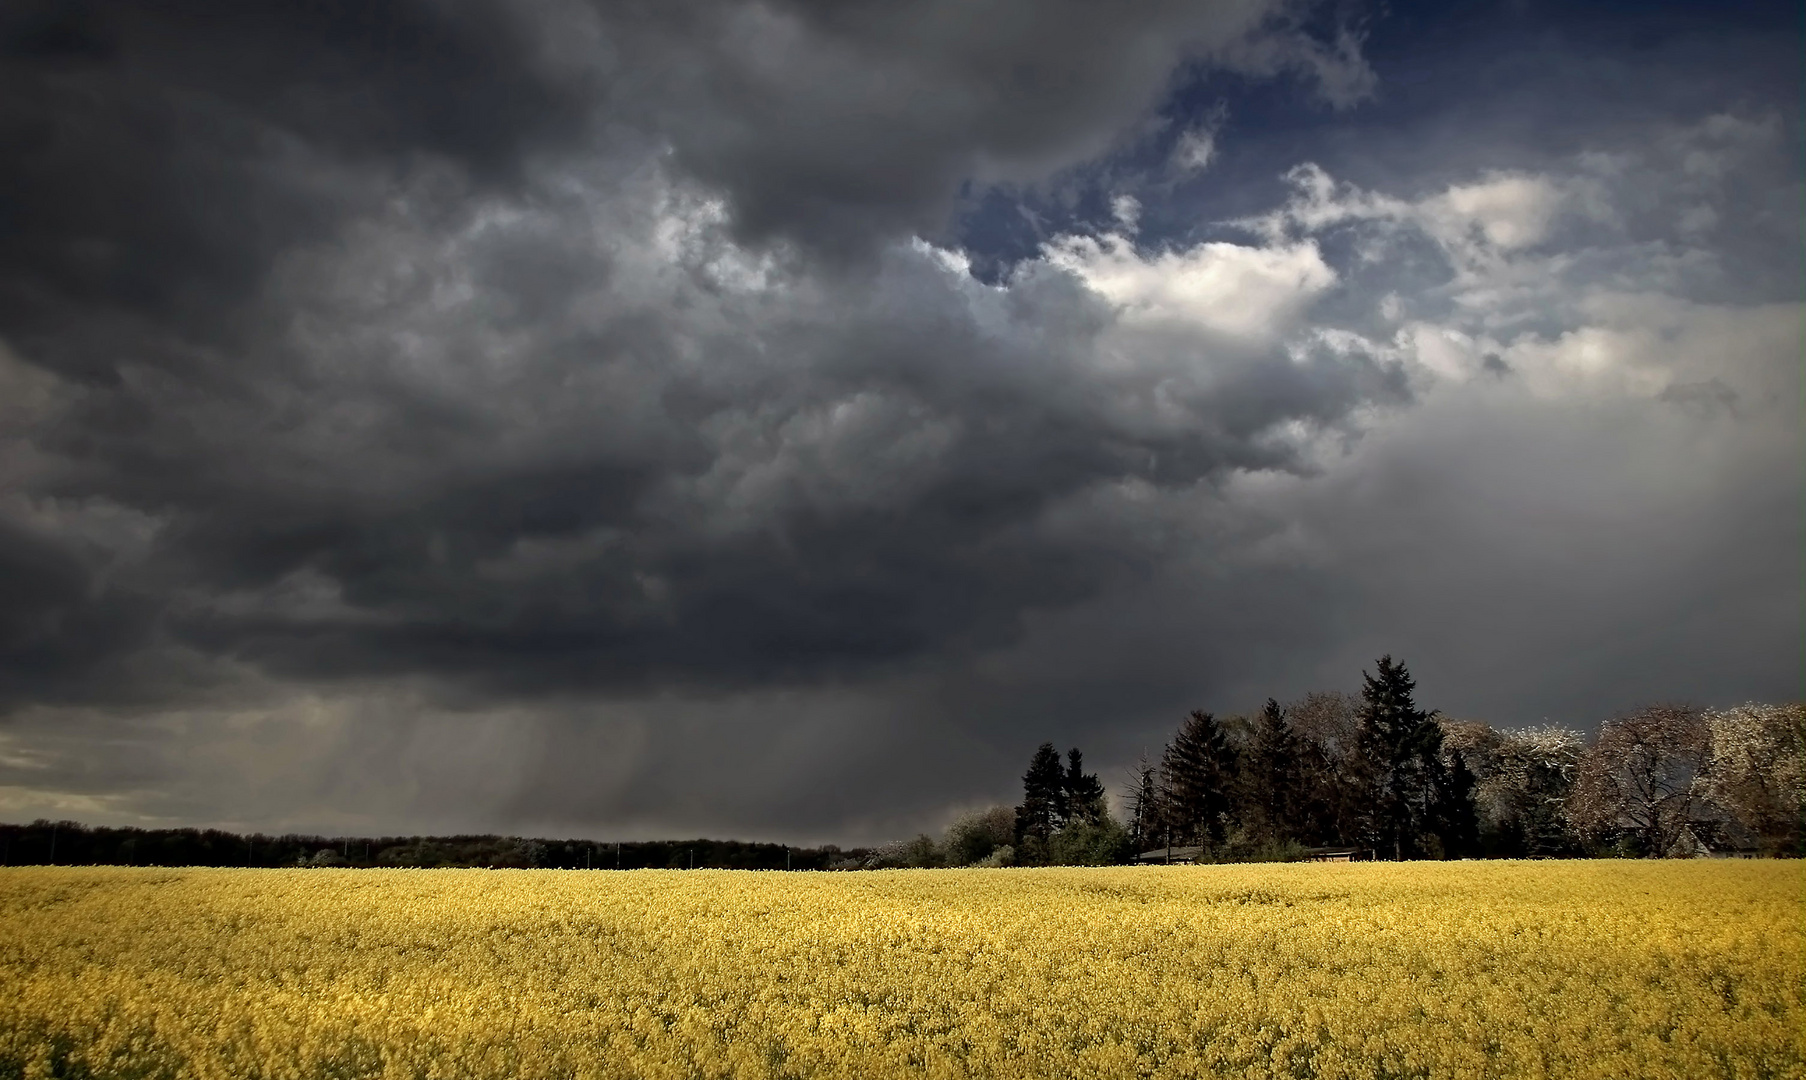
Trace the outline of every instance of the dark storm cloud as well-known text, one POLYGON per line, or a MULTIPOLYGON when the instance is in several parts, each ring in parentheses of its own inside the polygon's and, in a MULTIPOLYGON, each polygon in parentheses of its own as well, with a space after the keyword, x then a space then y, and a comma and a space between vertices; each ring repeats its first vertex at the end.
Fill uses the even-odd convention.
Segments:
POLYGON ((175 4, 23 3, 0 14, 0 230, 7 256, 0 272, 0 314, 11 340, 34 360, 85 379, 108 380, 121 360, 182 366, 184 349, 202 343, 226 347, 255 346, 240 319, 274 256, 380 197, 383 174, 405 169, 416 154, 442 155, 485 182, 506 183, 528 146, 570 135, 587 114, 588 100, 537 71, 516 22, 493 5, 356 4, 252 5, 196 2, 175 4))
POLYGON ((1244 0, 1209 5, 1153 0, 1106 6, 1065 0, 901 5, 865 0, 854 3, 787 2, 764 5, 667 5, 635 10, 640 19, 605 18, 606 30, 622 33, 620 82, 657 94, 645 104, 686 170, 731 195, 740 236, 793 236, 834 249, 908 231, 930 234, 941 230, 962 182, 1036 178, 1101 153, 1156 102, 1180 61, 1203 56, 1223 64, 1304 69, 1315 74, 1359 68, 1356 58, 1325 61, 1321 46, 1296 31, 1289 16, 1304 5, 1244 0))
POLYGON ((1002 3, 986 10, 844 6, 326 4, 272 9, 199 5, 41 5, 12 9, 5 24, 7 242, 0 302, 16 363, 60 376, 56 392, 19 425, 33 465, 14 490, 34 501, 39 537, 19 545, 57 563, 15 606, 37 652, 13 657, 73 693, 106 694, 100 662, 118 650, 172 643, 292 676, 439 671, 519 690, 691 680, 729 684, 815 676, 1008 639, 1024 607, 1073 601, 1135 565, 1136 556, 1036 528, 1047 508, 1088 485, 1138 475, 1180 485, 1236 467, 1288 467, 1290 452, 1256 438, 1282 420, 1333 425, 1387 381, 1333 364, 1297 369, 1271 348, 1179 341, 1221 374, 1178 391, 1192 427, 1143 423, 1136 379, 1099 378, 1089 352, 1114 315, 1064 273, 1027 274, 1004 295, 961 284, 901 238, 939 223, 964 177, 1028 177, 1097 152, 1155 98, 1184 56, 1285 55, 1288 25, 1261 6, 1149 5, 1129 13, 1002 3), (57 549, 49 506, 139 515, 152 536, 116 574, 57 549), (876 260, 840 279, 811 277, 809 250, 868 249, 876 260), (722 259, 764 259, 773 289, 724 295, 722 259), (676 267, 646 265, 660 227, 686 236, 676 267), (746 238, 802 241, 802 255, 742 247, 746 238))
POLYGON ((1187 707, 1232 708, 1353 679, 1382 650, 1405 655, 1439 707, 1514 723, 1623 707, 1642 685, 1679 697, 1770 693, 1799 612, 1769 600, 1798 532, 1771 526, 1797 480, 1798 417, 1782 408, 1797 312, 1777 276, 1775 209, 1797 195, 1797 118, 1771 104, 1766 74, 1627 125, 1561 101, 1588 57, 1574 47, 1547 61, 1555 92, 1498 57, 1471 101, 1447 72, 1488 45, 1470 34, 1435 61, 1435 103, 1404 108, 1360 50, 1389 24, 1298 4, 999 3, 26 5, 0 17, 0 811, 312 828, 687 831, 866 840, 933 825, 952 806, 1006 797, 1026 751, 1048 737, 1081 744, 1104 767, 1159 741, 1187 707), (1515 134, 1483 101, 1501 82, 1568 119, 1560 147, 1515 134), (1041 214, 1030 241, 989 248, 972 206, 1041 214), (1220 78, 1311 118, 1286 128, 1220 78))
POLYGON ((1291 450, 1258 437, 1281 420, 1332 426, 1363 402, 1401 399, 1400 378, 1370 360, 1324 357, 1300 364, 1262 349, 1215 343, 1211 382, 1180 401, 1187 424, 1147 428, 1138 401, 1112 413, 1100 396, 1146 392, 1090 370, 1105 310, 1058 273, 1019 282, 1007 296, 965 295, 947 272, 907 252, 872 283, 838 291, 818 324, 771 329, 749 319, 745 331, 793 350, 741 400, 719 385, 761 362, 734 349, 686 375, 616 359, 605 370, 649 384, 635 401, 583 398, 588 411, 565 417, 552 400, 532 400, 570 363, 552 342, 528 381, 511 384, 513 421, 464 400, 466 442, 503 423, 531 423, 540 444, 515 462, 446 472, 421 462, 410 407, 383 425, 403 449, 371 447, 345 467, 359 472, 386 458, 427 472, 419 486, 362 499, 272 487, 235 494, 229 512, 201 512, 172 522, 164 545, 185 580, 214 590, 267 589, 258 605, 200 604, 173 612, 167 626, 185 641, 296 676, 429 670, 498 682, 513 692, 677 681, 727 684, 815 677, 1007 641, 1025 607, 1071 602, 1137 566, 1135 549, 1040 527, 1049 509, 1091 485, 1138 477, 1179 486, 1235 468, 1294 468, 1291 450), (585 430, 619 423, 642 435, 627 444, 585 430), (322 589, 330 604, 309 608, 305 589, 322 589), (708 439, 685 430, 714 426, 723 432, 708 439))

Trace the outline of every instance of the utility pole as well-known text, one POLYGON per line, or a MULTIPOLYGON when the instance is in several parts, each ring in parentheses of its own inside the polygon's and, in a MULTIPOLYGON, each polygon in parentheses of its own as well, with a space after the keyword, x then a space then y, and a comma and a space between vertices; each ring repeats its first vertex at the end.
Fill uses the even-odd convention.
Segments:
POLYGON ((786 862, 785 869, 787 872, 791 870, 791 853, 790 848, 786 845, 785 850, 786 862))
POLYGON ((55 853, 58 823, 53 822, 51 834, 49 861, 51 865, 55 865, 55 853))

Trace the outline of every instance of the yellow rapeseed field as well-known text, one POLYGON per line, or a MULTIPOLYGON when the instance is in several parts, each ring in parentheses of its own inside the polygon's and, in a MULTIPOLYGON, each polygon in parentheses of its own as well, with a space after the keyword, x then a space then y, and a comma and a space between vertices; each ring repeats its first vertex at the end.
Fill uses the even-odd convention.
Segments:
POLYGON ((859 873, 56 869, 0 869, 0 1075, 223 1078, 476 1077, 1448 1077, 1806 1077, 1806 935, 1800 862, 1599 862, 909 871, 859 873))

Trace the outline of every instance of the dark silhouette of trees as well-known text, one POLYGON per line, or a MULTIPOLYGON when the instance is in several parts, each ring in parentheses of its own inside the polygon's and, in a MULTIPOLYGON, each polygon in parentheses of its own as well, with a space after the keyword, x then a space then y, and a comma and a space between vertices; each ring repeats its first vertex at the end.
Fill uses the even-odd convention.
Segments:
POLYGON ((1064 826, 1079 821, 1096 822, 1106 814, 1105 790, 1097 775, 1084 773, 1081 751, 1075 747, 1068 750, 1067 767, 1062 783, 1062 808, 1064 812, 1060 825, 1064 826))
POLYGON ((1207 849, 1221 849, 1228 828, 1236 766, 1234 754, 1225 732, 1212 713, 1196 709, 1191 712, 1163 753, 1161 768, 1162 825, 1172 843, 1200 844, 1207 849))
POLYGON ((1109 815, 1103 786, 1096 774, 1084 772, 1082 751, 1075 747, 1069 750, 1064 768, 1052 742, 1039 746, 1023 778, 1024 801, 1016 810, 1017 840, 1013 853, 1017 862, 1025 865, 1066 864, 1102 864, 1125 861, 1133 845, 1128 832, 1109 815))
POLYGON ((649 841, 609 842, 577 839, 557 840, 488 835, 344 837, 293 834, 248 836, 216 830, 92 827, 73 822, 40 820, 27 825, 0 824, 0 864, 262 867, 349 867, 626 869, 687 867, 693 857, 697 868, 821 870, 860 864, 864 850, 845 851, 834 845, 811 848, 727 840, 649 841))
POLYGON ((1441 763, 1440 781, 1436 787, 1430 813, 1432 830, 1439 843, 1441 857, 1456 858, 1469 856, 1479 852, 1479 822, 1475 796, 1477 779, 1462 757, 1458 755, 1441 763))
POLYGON ((1299 839, 1304 827, 1304 741, 1292 730, 1284 709, 1271 697, 1256 718, 1241 764, 1241 804, 1239 818, 1252 839, 1269 844, 1299 839))
POLYGON ((1023 778, 1024 800, 1017 809, 1016 830, 1018 851, 1038 858, 1045 857, 1046 843, 1065 818, 1065 774, 1058 751, 1049 741, 1037 749, 1023 778))
MULTIPOLYGON (((1712 853, 1806 854, 1806 705, 1750 705, 1710 713, 1676 706, 1656 707, 1610 721, 1590 746, 1579 732, 1552 726, 1501 731, 1481 722, 1452 720, 1416 704, 1416 682, 1404 664, 1386 654, 1363 677, 1362 693, 1314 692, 1283 706, 1273 698, 1249 718, 1192 711, 1154 764, 1145 757, 1126 776, 1124 850, 1148 853, 1169 845, 1200 848, 1184 855, 1212 860, 1305 858, 1313 847, 1353 847, 1387 859, 1570 856, 1586 852, 1661 855, 1712 853)), ((1109 850, 1117 843, 1111 822, 1088 838, 1086 805, 1103 806, 1103 792, 1073 749, 1063 770, 1051 744, 1045 744, 1030 769, 1018 822, 1046 822, 1027 831, 1020 862, 1110 861, 1081 851, 1109 850)))
POLYGON ((1402 663, 1394 663, 1389 654, 1380 658, 1374 675, 1363 674, 1360 716, 1358 782, 1368 797, 1361 838, 1378 853, 1396 859, 1444 855, 1437 825, 1448 795, 1448 780, 1441 760, 1442 732, 1433 713, 1418 709, 1414 699, 1415 683, 1402 663))
POLYGON ((1315 845, 1357 844, 1365 808, 1365 796, 1358 782, 1360 772, 1359 761, 1360 702, 1348 693, 1315 691, 1286 706, 1287 720, 1304 745, 1301 773, 1303 827, 1300 838, 1315 845))

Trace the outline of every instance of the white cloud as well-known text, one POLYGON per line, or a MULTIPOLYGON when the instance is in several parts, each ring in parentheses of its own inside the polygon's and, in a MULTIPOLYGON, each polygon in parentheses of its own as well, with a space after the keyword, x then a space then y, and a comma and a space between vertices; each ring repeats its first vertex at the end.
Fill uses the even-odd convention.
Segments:
POLYGON ((1795 303, 1754 307, 1692 298, 1694 291, 1720 275, 1717 252, 1702 245, 1727 216, 1751 212, 1728 201, 1720 161, 1751 161, 1773 143, 1770 123, 1720 116, 1672 132, 1638 153, 1581 153, 1564 168, 1492 171, 1453 181, 1413 201, 1339 182, 1313 164, 1289 172, 1293 194, 1282 208, 1242 223, 1264 238, 1270 250, 1340 231, 1352 239, 1359 258, 1340 268, 1348 294, 1372 296, 1372 322, 1399 324, 1391 348, 1412 364, 1420 390, 1513 372, 1529 391, 1548 400, 1568 396, 1651 400, 1689 393, 1671 387, 1708 387, 1694 394, 1699 400, 1772 399, 1777 372, 1784 371, 1805 309, 1795 303), (1412 237, 1432 242, 1447 261, 1447 279, 1401 296, 1392 268, 1412 237))
POLYGON ((1134 235, 1138 228, 1142 203, 1132 195, 1119 195, 1112 199, 1112 215, 1128 235, 1134 235))
POLYGON ((1313 241, 1261 247, 1215 242, 1143 256, 1126 237, 1107 233, 1103 237, 1065 236, 1049 244, 1043 254, 1048 263, 1070 272, 1118 308, 1126 325, 1190 326, 1256 345, 1276 343, 1295 327, 1299 315, 1309 303, 1337 280, 1313 241))
POLYGON ((1550 228, 1567 201, 1564 192, 1547 177, 1527 174, 1493 174, 1477 183, 1453 186, 1419 205, 1417 214, 1449 249, 1458 249, 1472 244, 1478 239, 1493 249, 1508 252, 1537 245, 1547 238, 1550 228))

